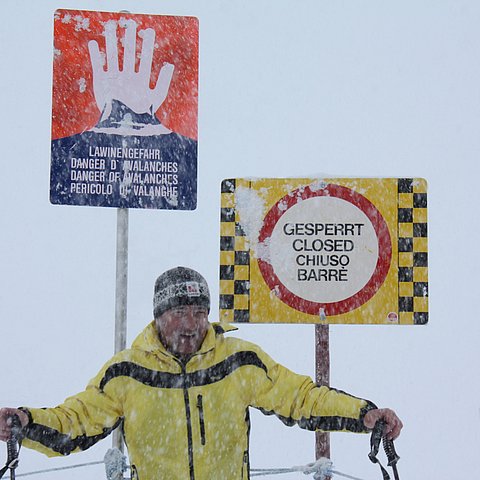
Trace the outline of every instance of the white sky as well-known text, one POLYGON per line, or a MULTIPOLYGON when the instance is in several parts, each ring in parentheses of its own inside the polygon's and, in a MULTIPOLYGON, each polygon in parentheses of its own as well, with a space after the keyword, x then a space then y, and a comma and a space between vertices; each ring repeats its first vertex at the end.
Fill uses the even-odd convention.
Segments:
MULTIPOLYGON (((200 19, 199 204, 195 212, 130 211, 128 342, 150 321, 153 281, 164 269, 180 264, 199 269, 210 281, 216 309, 218 294, 219 192, 221 179, 238 177, 356 177, 424 177, 429 182, 429 250, 430 324, 425 327, 331 326, 331 385, 396 409, 406 428, 397 443, 401 478, 477 478, 480 419, 478 288, 476 283, 480 266, 477 242, 480 230, 478 182, 480 98, 480 3, 474 0, 334 1, 307 0, 67 1, 60 4, 50 1, 3 0, 0 36, 1 157, 0 314, 2 338, 1 405, 52 406, 81 389, 113 352, 116 209, 55 206, 49 204, 50 125, 53 11, 58 7, 159 14, 194 15, 200 19)), ((311 433, 283 426, 277 419, 254 414, 251 447, 252 467, 282 467, 313 462, 314 437, 311 433)), ((313 326, 241 326, 240 335, 261 344, 272 356, 295 371, 314 374, 313 326)), ((381 478, 379 470, 368 461, 369 437, 335 433, 332 437, 332 457, 338 470, 367 479, 381 478)), ((110 443, 110 438, 81 456, 52 460, 24 449, 19 472, 102 459, 110 443)), ((104 478, 102 466, 68 473, 68 479, 104 478)), ((50 479, 66 478, 65 472, 43 476, 50 479)), ((307 478, 300 474, 281 476, 285 480, 307 478)), ((6 453, 0 445, 0 463, 6 453)))

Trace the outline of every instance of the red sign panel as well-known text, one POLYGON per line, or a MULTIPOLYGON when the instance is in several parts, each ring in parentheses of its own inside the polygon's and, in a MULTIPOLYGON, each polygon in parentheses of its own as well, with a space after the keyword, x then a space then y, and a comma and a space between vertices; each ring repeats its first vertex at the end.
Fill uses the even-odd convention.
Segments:
POLYGON ((77 10, 57 10, 54 19, 54 50, 53 71, 51 203, 79 205, 177 209, 192 209, 196 207, 198 81, 198 20, 193 17, 183 17, 83 11, 77 10))

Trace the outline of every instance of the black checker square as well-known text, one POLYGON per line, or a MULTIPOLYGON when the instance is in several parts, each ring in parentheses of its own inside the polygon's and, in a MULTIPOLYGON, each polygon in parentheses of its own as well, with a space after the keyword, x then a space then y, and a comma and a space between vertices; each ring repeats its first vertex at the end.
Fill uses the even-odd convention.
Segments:
POLYGON ((413 226, 413 233, 414 237, 418 237, 425 238, 427 237, 427 223, 414 223, 413 226))
POLYGON ((221 193, 233 193, 235 192, 236 184, 236 180, 234 179, 226 179, 222 181, 221 186, 221 193))
POLYGON ((234 294, 238 294, 242 295, 249 294, 250 288, 250 282, 247 280, 235 280, 234 283, 234 294))
POLYGON ((399 267, 398 272, 398 278, 399 282, 412 282, 413 280, 413 268, 411 267, 399 267))
POLYGON ((250 258, 249 251, 236 251, 235 254, 235 265, 249 265, 250 262, 250 258))
POLYGON ((413 178, 404 178, 402 179, 398 179, 398 193, 413 193, 413 178))
POLYGON ((412 223, 413 221, 413 208, 399 208, 398 211, 398 222, 401 223, 412 223))
POLYGON ((414 252, 413 257, 414 266, 417 267, 427 267, 428 265, 428 253, 426 252, 414 252))
POLYGON ((416 208, 427 208, 427 194, 425 193, 414 193, 413 198, 413 207, 416 208))
POLYGON ((220 309, 226 309, 230 310, 234 308, 234 295, 225 294, 221 294, 219 300, 219 305, 220 309))
POLYGON ((235 247, 235 237, 231 236, 221 236, 220 241, 220 250, 223 251, 233 251, 235 247))
POLYGON ((426 282, 414 282, 414 296, 417 297, 428 297, 428 283, 426 282))
POLYGON ((246 234, 243 229, 240 223, 236 222, 235 227, 235 235, 239 237, 243 237, 247 235, 246 234))
POLYGON ((428 312, 414 312, 414 324, 417 325, 424 325, 428 323, 428 312))
POLYGON ((236 309, 234 312, 234 319, 233 321, 237 323, 248 323, 250 319, 250 317, 249 310, 236 309))
POLYGON ((413 238, 409 237, 402 237, 398 239, 398 248, 399 252, 413 252, 413 238))
POLYGON ((233 208, 227 207, 229 208, 221 208, 221 222, 234 222, 235 220, 235 209, 233 208))
POLYGON ((414 310, 414 302, 413 297, 399 297, 399 312, 413 312, 414 310))
POLYGON ((234 280, 234 266, 232 265, 220 265, 220 279, 223 280, 234 280))

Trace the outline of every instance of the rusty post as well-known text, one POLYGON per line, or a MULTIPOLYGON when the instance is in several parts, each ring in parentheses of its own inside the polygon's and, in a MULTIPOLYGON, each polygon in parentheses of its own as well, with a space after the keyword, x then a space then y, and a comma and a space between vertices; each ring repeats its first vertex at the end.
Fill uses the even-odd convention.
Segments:
MULTIPOLYGON (((315 380, 318 385, 324 385, 329 386, 330 382, 330 365, 329 342, 329 325, 317 324, 315 326, 315 349, 316 371, 316 376, 315 380)), ((316 457, 317 461, 321 457, 330 458, 330 442, 329 433, 316 432, 316 457)))

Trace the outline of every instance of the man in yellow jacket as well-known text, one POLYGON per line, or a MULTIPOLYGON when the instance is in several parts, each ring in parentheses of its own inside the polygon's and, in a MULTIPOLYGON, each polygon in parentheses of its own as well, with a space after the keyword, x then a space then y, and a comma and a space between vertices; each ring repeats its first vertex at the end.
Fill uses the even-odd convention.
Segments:
POLYGON ((308 430, 368 432, 380 418, 386 421, 386 435, 394 440, 399 434, 403 424, 391 409, 379 409, 371 402, 328 387, 315 385, 310 378, 293 373, 273 360, 256 345, 236 338, 229 338, 223 335, 234 327, 209 323, 210 296, 207 283, 197 271, 179 266, 162 274, 154 284, 154 319, 133 342, 132 347, 115 355, 90 382, 84 391, 67 399, 55 408, 0 409, 0 440, 7 440, 11 433, 11 416, 17 413, 23 426, 23 445, 53 456, 84 450, 108 435, 117 426, 122 425, 133 477, 140 480, 164 479, 175 480, 249 479, 248 437, 249 433, 249 407, 257 408, 267 414, 274 414, 287 425, 297 425, 308 430))

